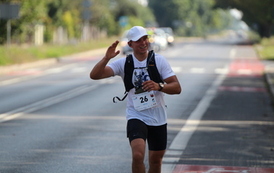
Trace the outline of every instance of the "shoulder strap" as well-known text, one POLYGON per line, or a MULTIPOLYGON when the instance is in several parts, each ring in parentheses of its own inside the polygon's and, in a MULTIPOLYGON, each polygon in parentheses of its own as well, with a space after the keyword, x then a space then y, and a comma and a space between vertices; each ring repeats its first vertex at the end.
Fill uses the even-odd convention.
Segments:
POLYGON ((126 91, 127 93, 130 89, 134 88, 134 85, 132 83, 132 76, 134 69, 134 65, 133 58, 131 54, 129 54, 128 56, 127 54, 126 61, 124 67, 124 80, 123 78, 124 84, 126 91))
POLYGON ((113 97, 113 103, 118 103, 115 100, 117 99, 119 101, 123 101, 127 96, 130 89, 134 87, 134 86, 131 81, 132 81, 132 76, 134 69, 134 65, 133 58, 131 54, 129 54, 128 56, 127 54, 126 60, 124 66, 124 77, 123 81, 124 83, 125 91, 124 95, 122 99, 117 96, 113 97))
POLYGON ((152 80, 155 82, 159 83, 162 82, 163 84, 163 81, 157 68, 155 57, 155 54, 152 49, 149 53, 149 55, 147 61, 148 72, 151 79, 152 80))

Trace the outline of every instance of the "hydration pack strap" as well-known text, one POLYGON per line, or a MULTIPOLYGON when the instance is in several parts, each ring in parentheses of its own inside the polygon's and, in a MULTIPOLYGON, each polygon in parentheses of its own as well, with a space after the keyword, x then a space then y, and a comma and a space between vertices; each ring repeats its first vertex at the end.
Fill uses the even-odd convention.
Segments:
POLYGON ((115 101, 117 98, 118 101, 122 101, 127 97, 128 93, 129 92, 125 92, 123 98, 122 99, 117 96, 113 97, 113 103, 117 103, 117 101, 115 101))

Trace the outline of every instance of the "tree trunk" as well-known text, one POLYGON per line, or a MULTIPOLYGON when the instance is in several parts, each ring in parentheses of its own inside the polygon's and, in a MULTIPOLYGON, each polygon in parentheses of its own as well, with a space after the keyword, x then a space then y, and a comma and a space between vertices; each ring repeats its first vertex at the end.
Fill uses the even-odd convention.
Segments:
POLYGON ((259 31, 258 31, 261 37, 266 37, 267 38, 271 37, 271 36, 273 32, 273 24, 271 23, 267 24, 265 24, 259 25, 259 31))

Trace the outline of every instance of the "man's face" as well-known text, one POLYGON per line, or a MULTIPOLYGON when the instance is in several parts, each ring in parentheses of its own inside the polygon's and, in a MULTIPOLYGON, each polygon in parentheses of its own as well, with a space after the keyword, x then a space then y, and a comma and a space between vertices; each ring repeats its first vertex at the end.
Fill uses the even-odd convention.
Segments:
POLYGON ((149 47, 149 43, 148 36, 144 36, 139 39, 140 40, 134 41, 130 41, 129 44, 131 48, 132 48, 135 53, 147 53, 149 47))

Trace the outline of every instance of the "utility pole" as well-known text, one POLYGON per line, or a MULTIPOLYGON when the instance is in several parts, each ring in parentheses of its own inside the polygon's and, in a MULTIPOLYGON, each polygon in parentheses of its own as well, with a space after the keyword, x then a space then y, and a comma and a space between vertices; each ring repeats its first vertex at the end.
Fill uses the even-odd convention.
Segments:
POLYGON ((11 22, 8 18, 7 23, 7 45, 9 46, 11 42, 11 22))

